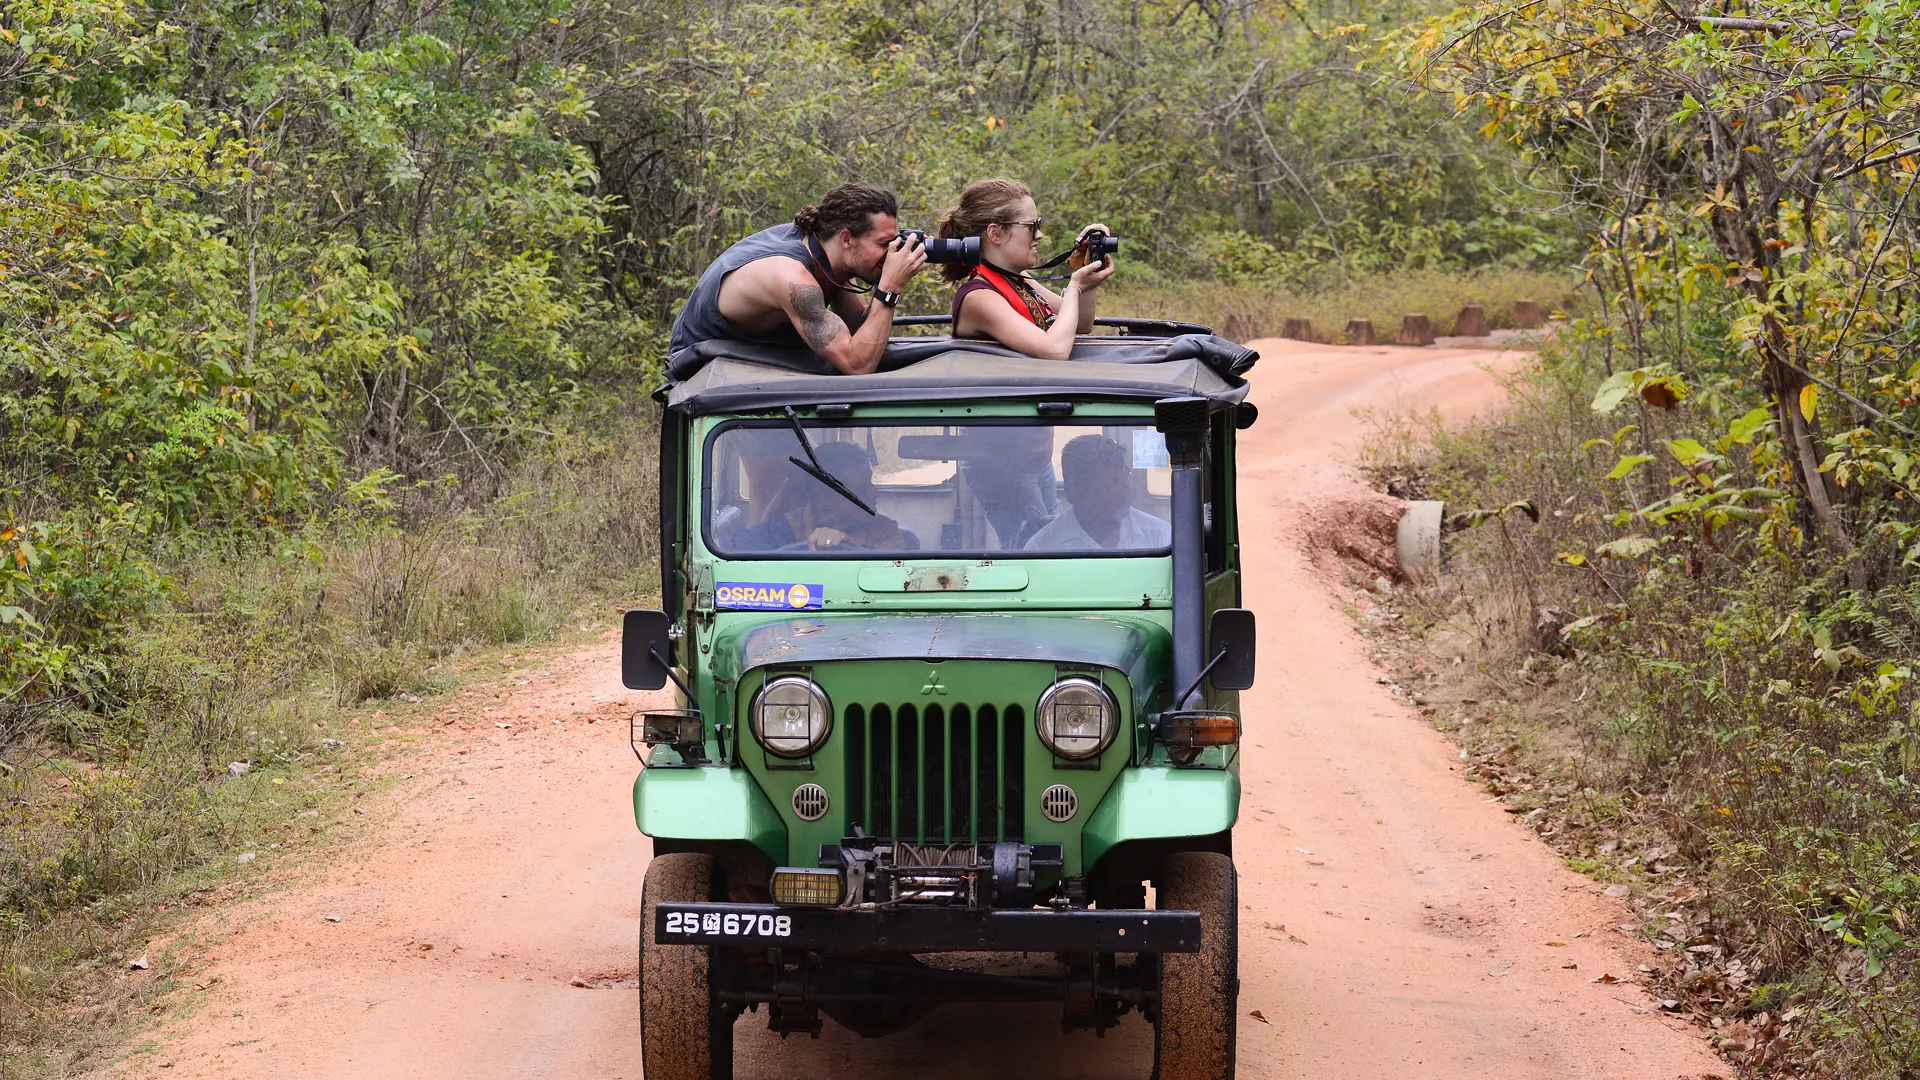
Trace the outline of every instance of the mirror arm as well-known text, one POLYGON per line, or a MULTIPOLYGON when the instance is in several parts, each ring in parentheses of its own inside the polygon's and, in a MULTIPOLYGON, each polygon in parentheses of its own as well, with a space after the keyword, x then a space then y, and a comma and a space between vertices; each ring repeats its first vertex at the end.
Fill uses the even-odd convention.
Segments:
POLYGON ((1217 665, 1228 656, 1230 649, 1224 645, 1203 668, 1190 686, 1180 695, 1175 699, 1172 711, 1178 711, 1184 708, 1186 702, 1200 686, 1217 665))
POLYGON ((662 656, 657 648, 649 647, 649 656, 661 665, 662 669, 675 686, 685 695, 689 704, 697 709, 697 699, 689 686, 673 670, 668 660, 662 656))

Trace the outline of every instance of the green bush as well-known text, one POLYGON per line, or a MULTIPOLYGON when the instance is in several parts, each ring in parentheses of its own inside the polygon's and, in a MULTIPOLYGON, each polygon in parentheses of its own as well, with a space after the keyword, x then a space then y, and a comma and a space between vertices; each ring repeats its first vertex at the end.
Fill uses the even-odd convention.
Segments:
POLYGON ((1656 825, 1703 868, 1712 890, 1716 940, 1752 974, 1753 993, 1720 1005, 1729 1018, 1762 1012, 1791 992, 1803 995, 1790 1056, 1766 1063, 1852 1077, 1900 1077, 1920 1055, 1920 764, 1920 586, 1909 583, 1862 591, 1848 568, 1803 539, 1792 503, 1775 492, 1742 499, 1783 468, 1771 423, 1734 393, 1686 393, 1693 384, 1625 373, 1609 379, 1593 337, 1573 336, 1514 382, 1514 405, 1498 424, 1454 436, 1441 430, 1375 448, 1368 470, 1409 497, 1445 498, 1453 512, 1527 501, 1541 512, 1537 524, 1512 513, 1448 535, 1450 586, 1429 598, 1430 637, 1465 636, 1494 683, 1538 703, 1528 720, 1580 748, 1575 756, 1534 755, 1534 767, 1565 785, 1621 799, 1635 821, 1656 825), (1688 437, 1701 430, 1723 433, 1708 444, 1688 437))
POLYGON ((293 815, 338 787, 337 764, 355 749, 345 711, 366 701, 432 693, 446 681, 437 670, 470 650, 542 640, 585 612, 639 600, 654 589, 653 406, 599 416, 583 434, 563 428, 544 447, 500 468, 491 498, 475 503, 474 484, 404 482, 390 474, 370 474, 343 493, 339 512, 289 529, 175 535, 145 544, 81 551, 53 530, 31 571, 12 559, 13 581, 37 606, 83 597, 88 618, 6 625, 18 663, 70 646, 46 628, 86 631, 84 674, 21 685, 56 688, 35 696, 0 748, 0 996, 20 1006, 0 1010, 0 1046, 29 1048, 52 1074, 73 1063, 58 1045, 75 1037, 62 995, 88 983, 87 966, 140 926, 139 913, 230 855, 277 840, 293 815))

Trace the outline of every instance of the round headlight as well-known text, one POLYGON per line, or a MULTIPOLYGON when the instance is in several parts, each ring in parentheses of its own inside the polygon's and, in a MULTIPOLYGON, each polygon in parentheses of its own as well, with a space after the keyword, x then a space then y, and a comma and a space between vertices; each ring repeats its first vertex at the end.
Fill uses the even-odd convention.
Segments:
POLYGON ((750 711, 750 725, 757 740, 771 753, 788 758, 804 757, 814 752, 827 738, 831 723, 830 702, 812 679, 801 676, 783 676, 768 682, 755 696, 750 711))
POLYGON ((1041 741, 1055 754, 1062 758, 1083 759, 1099 753, 1110 744, 1117 728, 1118 710, 1111 696, 1099 682, 1083 677, 1069 677, 1055 682, 1043 695, 1036 710, 1036 728, 1041 741))

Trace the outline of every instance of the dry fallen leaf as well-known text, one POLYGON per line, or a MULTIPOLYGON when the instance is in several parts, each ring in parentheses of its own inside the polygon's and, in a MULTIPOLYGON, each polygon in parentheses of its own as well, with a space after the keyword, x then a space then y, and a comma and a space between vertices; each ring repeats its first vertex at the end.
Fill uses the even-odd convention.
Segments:
POLYGON ((1268 1026, 1272 1026, 1271 1022, 1265 1017, 1261 1011, 1256 1009, 1247 1014, 1252 1018, 1268 1026))
POLYGON ((1545 943, 1548 947, 1565 947, 1567 943, 1565 941, 1553 940, 1545 943))
POLYGON ((1591 983, 1598 983, 1611 985, 1621 981, 1618 977, 1614 976, 1609 973, 1605 973, 1590 980, 1591 983))

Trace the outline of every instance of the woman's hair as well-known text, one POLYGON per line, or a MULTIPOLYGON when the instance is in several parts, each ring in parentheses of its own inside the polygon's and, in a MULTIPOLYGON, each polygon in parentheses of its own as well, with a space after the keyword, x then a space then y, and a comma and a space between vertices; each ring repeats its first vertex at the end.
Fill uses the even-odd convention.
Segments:
MULTIPOLYGON (((1011 179, 988 179, 974 182, 964 189, 956 206, 942 214, 938 222, 938 235, 943 238, 958 238, 983 235, 988 225, 1004 223, 1020 201, 1032 197, 1027 185, 1011 179)), ((945 263, 940 266, 941 274, 950 281, 961 281, 971 275, 973 266, 960 263, 945 263)))
POLYGON ((793 224, 805 234, 823 239, 837 235, 842 230, 850 230, 855 236, 863 236, 870 229, 873 215, 884 214, 897 217, 898 207, 896 196, 886 188, 860 183, 846 183, 832 188, 816 204, 808 205, 794 215, 793 224))

